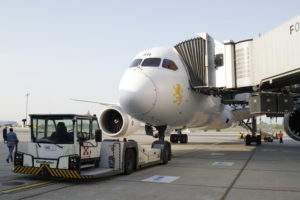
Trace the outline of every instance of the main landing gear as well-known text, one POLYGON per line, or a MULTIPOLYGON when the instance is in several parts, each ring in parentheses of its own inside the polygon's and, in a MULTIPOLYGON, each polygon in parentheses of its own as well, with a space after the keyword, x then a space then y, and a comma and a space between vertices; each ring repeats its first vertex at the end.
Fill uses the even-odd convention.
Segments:
POLYGON ((261 137, 260 135, 254 136, 252 134, 252 136, 249 134, 247 134, 245 138, 245 145, 249 146, 249 144, 250 146, 252 142, 256 143, 258 145, 262 144, 261 143, 261 137))
MULTIPOLYGON (((165 133, 167 128, 167 126, 156 126, 154 127, 151 125, 146 124, 145 127, 145 131, 147 135, 152 136, 159 139, 159 141, 164 141, 165 137, 165 133)), ((170 137, 170 142, 174 143, 178 143, 185 144, 188 142, 188 135, 186 134, 182 134, 181 129, 176 129, 177 134, 171 134, 170 137)))
POLYGON ((178 143, 180 142, 182 144, 186 144, 188 141, 188 135, 186 134, 182 134, 181 130, 179 129, 176 130, 177 134, 171 134, 170 137, 170 141, 173 143, 178 143))
POLYGON ((246 129, 251 131, 251 135, 249 134, 246 135, 244 141, 245 141, 245 145, 249 146, 253 142, 257 144, 258 145, 262 144, 261 143, 261 135, 256 135, 257 129, 257 122, 255 117, 253 117, 250 122, 250 119, 247 120, 247 122, 241 121, 241 126, 245 128, 246 129))

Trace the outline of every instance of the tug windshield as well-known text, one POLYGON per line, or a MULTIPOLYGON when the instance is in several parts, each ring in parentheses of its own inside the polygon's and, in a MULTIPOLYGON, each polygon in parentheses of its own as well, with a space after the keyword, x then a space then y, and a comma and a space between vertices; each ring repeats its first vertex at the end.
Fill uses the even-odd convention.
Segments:
POLYGON ((67 119, 63 118, 59 119, 55 118, 56 119, 46 118, 32 118, 31 128, 32 140, 34 142, 39 143, 43 143, 64 144, 73 144, 74 142, 74 123, 72 119, 67 119))

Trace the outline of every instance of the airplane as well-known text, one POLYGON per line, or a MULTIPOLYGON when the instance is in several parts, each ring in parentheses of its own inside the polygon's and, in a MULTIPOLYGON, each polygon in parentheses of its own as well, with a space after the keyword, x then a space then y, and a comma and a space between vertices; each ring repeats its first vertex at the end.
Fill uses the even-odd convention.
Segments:
MULTIPOLYGON (((113 104, 107 109, 103 111, 100 117, 100 125, 102 129, 107 135, 117 137, 130 135, 137 127, 138 121, 146 123, 145 129, 147 134, 151 135, 154 127, 158 130, 158 137, 163 141, 167 127, 170 127, 178 132, 178 135, 171 135, 171 140, 178 140, 182 143, 186 143, 188 139, 186 134, 181 134, 182 129, 200 127, 205 130, 213 129, 217 130, 230 127, 234 124, 238 124, 241 120, 251 118, 249 109, 244 109, 244 113, 238 112, 234 112, 230 106, 222 104, 219 97, 210 95, 206 95, 196 92, 191 88, 187 72, 181 59, 175 48, 165 47, 159 47, 142 51, 135 56, 130 66, 122 77, 119 86, 120 100, 120 105, 113 104)), ((102 105, 108 105, 107 102, 102 105)))
MULTIPOLYGON (((105 103, 99 103, 105 106, 109 106, 109 108, 103 111, 100 117, 100 125, 102 129, 107 135, 116 137, 125 136, 129 134, 139 126, 137 121, 145 122, 147 133, 154 127, 158 130, 160 139, 163 139, 165 130, 170 127, 179 131, 186 128, 201 127, 204 129, 221 129, 230 127, 236 120, 229 106, 224 105, 220 103, 220 98, 212 96, 203 95, 193 91, 190 86, 188 76, 183 63, 175 49, 167 47, 159 47, 143 51, 135 56, 130 66, 122 77, 119 85, 120 105, 105 103)), ((183 137, 177 139, 186 140, 184 134, 183 137)))

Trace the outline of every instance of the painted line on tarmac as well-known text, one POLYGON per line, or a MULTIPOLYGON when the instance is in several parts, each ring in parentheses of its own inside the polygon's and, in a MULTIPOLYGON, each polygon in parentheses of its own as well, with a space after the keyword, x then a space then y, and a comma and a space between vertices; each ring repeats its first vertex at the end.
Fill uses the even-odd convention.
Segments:
POLYGON ((245 169, 252 158, 256 151, 256 147, 255 149, 253 149, 249 157, 246 161, 242 168, 241 169, 238 173, 236 177, 235 177, 233 181, 227 189, 221 198, 221 200, 225 200, 231 190, 241 175, 245 169))
POLYGON ((226 154, 224 153, 216 153, 214 152, 209 154, 212 156, 224 156, 226 154))
POLYGON ((181 177, 177 176, 165 176, 155 175, 151 177, 143 180, 141 181, 148 182, 164 183, 169 183, 173 182, 181 177))
MULTIPOLYGON (((178 153, 177 152, 175 156, 172 152, 172 158, 175 158, 183 156, 186 154, 198 152, 199 151, 204 149, 201 147, 197 149, 188 149, 183 151, 187 151, 186 152, 178 153)), ((223 142, 215 142, 217 143, 207 144, 203 144, 209 146, 214 145, 218 145, 222 143, 225 143, 223 142)))
POLYGON ((222 166, 229 167, 234 165, 234 162, 215 162, 211 164, 213 165, 211 166, 222 166))
POLYGON ((18 191, 21 190, 23 190, 31 188, 40 186, 48 184, 53 182, 49 181, 46 181, 48 182, 43 182, 27 185, 18 187, 10 189, 0 191, 0 194, 5 194, 18 191))

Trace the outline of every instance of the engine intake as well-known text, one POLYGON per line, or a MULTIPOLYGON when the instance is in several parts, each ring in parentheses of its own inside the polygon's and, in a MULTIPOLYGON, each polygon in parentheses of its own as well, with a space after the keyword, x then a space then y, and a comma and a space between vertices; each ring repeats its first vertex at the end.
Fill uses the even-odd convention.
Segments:
POLYGON ((140 122, 136 120, 126 113, 119 107, 115 106, 104 110, 100 116, 100 125, 103 132, 105 134, 112 137, 121 137, 128 136, 132 134, 136 131, 137 131, 140 126, 140 122))

